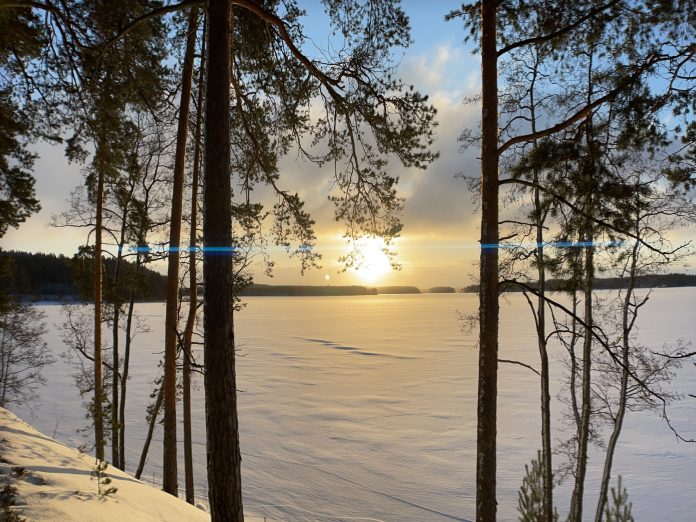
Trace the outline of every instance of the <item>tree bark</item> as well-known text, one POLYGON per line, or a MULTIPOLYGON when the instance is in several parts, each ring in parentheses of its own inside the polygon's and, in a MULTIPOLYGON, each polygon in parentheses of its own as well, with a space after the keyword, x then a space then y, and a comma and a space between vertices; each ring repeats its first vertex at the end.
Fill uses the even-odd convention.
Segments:
MULTIPOLYGON (((197 306, 197 272, 196 249, 191 249, 189 253, 189 307, 184 336, 182 377, 183 393, 184 458, 185 464, 185 479, 186 501, 192 505, 195 501, 193 470, 191 411, 191 360, 193 331, 195 326, 197 306)), ((198 84, 198 110, 194 138, 194 152, 193 169, 191 185, 191 207, 189 244, 192 246, 197 244, 198 211, 198 190, 200 171, 203 90, 204 86, 205 45, 203 45, 198 84)))
POLYGON ((193 8, 189 13, 188 32, 182 76, 181 98, 179 113, 175 159, 169 242, 165 324, 165 356, 163 385, 164 389, 163 479, 163 491, 178 497, 176 415, 176 367, 177 345, 179 255, 183 199, 184 172, 192 78, 197 19, 197 9, 193 8))
POLYGON ((156 422, 159 415, 159 412, 162 406, 164 391, 163 386, 160 384, 157 394, 156 400, 152 410, 151 416, 149 420, 148 429, 139 461, 135 476, 136 479, 140 479, 146 462, 149 449, 153 435, 156 422))
MULTIPOLYGON (((96 216, 93 276, 94 322, 94 409, 93 413, 95 432, 95 450, 97 460, 104 461, 104 431, 102 409, 103 396, 102 383, 102 346, 101 331, 102 316, 101 312, 102 298, 102 264, 101 260, 102 248, 102 226, 104 191, 104 166, 98 163, 97 168, 96 216)), ((98 146, 103 147, 104 143, 98 146)))
MULTIPOLYGON (((132 323, 135 301, 135 294, 134 289, 131 289, 128 306, 125 339, 123 368, 120 394, 119 431, 118 441, 119 449, 119 468, 125 470, 126 461, 125 456, 125 405, 127 389, 127 382, 129 375, 129 366, 131 347, 131 340, 132 323)), ((136 278, 140 267, 139 258, 136 264, 136 278)))
POLYGON ((482 21, 481 51, 482 57, 482 104, 481 209, 480 303, 479 318, 480 322, 478 404, 476 500, 476 517, 479 522, 496 520, 496 446, 498 327, 499 311, 498 302, 498 119, 497 96, 496 0, 483 0, 481 13, 482 21))
MULTIPOLYGON (((111 435, 112 457, 112 464, 116 467, 120 466, 118 438, 119 432, 119 374, 119 349, 118 345, 119 341, 118 323, 120 319, 120 305, 115 301, 111 303, 114 307, 113 315, 112 340, 113 347, 112 350, 112 391, 111 414, 111 435)), ((117 265, 121 262, 119 258, 117 265)))
POLYGON ((204 178, 204 322, 205 393, 207 440, 207 463, 210 511, 212 522, 243 522, 243 512, 241 478, 241 459, 237 416, 233 313, 232 253, 230 159, 230 90, 231 8, 228 0, 208 0, 208 59, 206 91, 204 178))
MULTIPOLYGON (((585 275, 583 292, 584 296, 584 331, 582 363, 582 401, 580 413, 580 423, 578 427, 578 446, 575 473, 575 482, 571 502, 569 520, 573 522, 582 522, 582 516, 584 497, 584 484, 586 475, 592 407, 591 384, 593 309, 594 249, 592 245, 594 238, 594 222, 591 218, 594 212, 594 200, 593 195, 595 176, 595 149, 591 116, 586 123, 585 133, 587 148, 587 156, 586 163, 580 167, 584 169, 584 184, 587 191, 585 209, 587 216, 584 223, 583 240, 585 244, 585 275)), ((593 88, 592 70, 593 66, 591 49, 588 72, 588 99, 592 98, 593 88)))
MULTIPOLYGON (((609 484, 611 477, 611 473, 616 446, 621 432, 627 404, 627 395, 630 366, 629 354, 630 348, 631 321, 628 316, 635 287, 637 274, 637 264, 639 244, 637 241, 632 248, 629 282, 624 299, 622 311, 622 363, 618 410, 614 422, 614 426, 607 445, 605 460, 595 516, 595 522, 602 522, 608 495, 609 484)), ((640 219, 636 219, 636 234, 640 234, 640 219)))
MULTIPOLYGON (((570 520, 576 522, 582 522, 584 486, 587 465, 591 412, 591 366, 593 315, 592 304, 593 300, 592 295, 593 288, 594 264, 593 247, 587 246, 585 254, 585 268, 586 272, 584 286, 584 315, 585 329, 583 343, 583 352, 582 385, 580 419, 578 434, 578 448, 575 475, 575 484, 571 502, 570 520)), ((584 241, 593 242, 592 224, 587 224, 584 241)))
MULTIPOLYGON (((537 244, 536 255, 539 293, 537 303, 537 334, 540 359, 541 427, 542 447, 542 458, 540 463, 542 471, 543 483, 543 497, 542 502, 544 519, 548 521, 554 520, 553 499, 553 478, 551 432, 550 390, 549 381, 550 380, 548 350, 546 335, 545 264, 544 241, 544 223, 545 219, 538 186, 540 182, 538 169, 535 169, 533 175, 534 184, 538 187, 534 189, 534 209, 536 220, 536 240, 537 244)), ((535 53, 535 58, 532 81, 530 88, 530 114, 532 135, 536 132, 535 87, 538 72, 539 58, 535 53)), ((535 150, 537 146, 537 139, 531 144, 535 150)))
POLYGON ((123 249, 127 227, 128 212, 133 191, 132 185, 128 198, 123 204, 121 216, 121 226, 118 250, 116 260, 114 274, 111 284, 111 294, 110 298, 113 308, 112 341, 112 364, 113 370, 112 387, 111 422, 112 464, 119 469, 124 470, 123 460, 121 454, 120 435, 121 431, 120 427, 123 420, 122 413, 126 410, 120 406, 119 395, 119 386, 122 376, 120 371, 119 338, 119 326, 121 311, 121 298, 119 294, 120 275, 123 256, 123 249))

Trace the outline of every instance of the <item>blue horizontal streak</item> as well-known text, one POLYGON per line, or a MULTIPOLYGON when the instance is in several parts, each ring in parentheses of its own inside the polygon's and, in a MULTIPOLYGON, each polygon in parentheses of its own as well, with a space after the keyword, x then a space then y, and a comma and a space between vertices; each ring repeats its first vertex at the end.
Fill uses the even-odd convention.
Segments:
POLYGON ((550 242, 534 243, 536 242, 514 244, 496 243, 485 243, 481 244, 481 248, 485 250, 490 249, 505 249, 528 248, 544 248, 548 247, 553 248, 580 248, 603 247, 615 247, 624 245, 626 241, 610 241, 604 242, 582 241, 576 242, 550 242))

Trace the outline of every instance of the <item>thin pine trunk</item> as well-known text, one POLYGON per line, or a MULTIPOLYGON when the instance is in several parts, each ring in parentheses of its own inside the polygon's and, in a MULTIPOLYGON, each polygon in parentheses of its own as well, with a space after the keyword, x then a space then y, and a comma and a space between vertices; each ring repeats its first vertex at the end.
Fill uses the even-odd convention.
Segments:
POLYGON ((198 10, 194 8, 189 13, 188 32, 182 76, 181 99, 180 104, 175 157, 173 193, 172 198, 169 245, 165 323, 165 357, 163 386, 164 390, 163 481, 163 491, 178 497, 176 414, 176 375, 178 300, 179 256, 183 199, 184 172, 192 78, 198 10))
POLYGON ((0 407, 5 407, 5 403, 7 395, 8 375, 10 368, 9 360, 11 360, 12 352, 11 342, 7 338, 7 333, 10 326, 11 317, 12 312, 7 313, 3 319, 2 328, 2 337, 0 341, 0 371, 2 375, 0 382, 2 386, 2 391, 0 394, 0 407))
MULTIPOLYGON (((593 313, 592 306, 593 300, 594 256, 592 247, 587 245, 585 255, 585 277, 583 293, 584 297, 584 332, 582 362, 582 385, 580 417, 580 423, 578 431, 578 445, 575 475, 575 483, 571 503, 571 515, 570 520, 577 522, 582 522, 584 487, 587 465, 591 415, 592 410, 591 397, 591 367, 592 345, 593 313)), ((588 221, 584 241, 590 244, 593 240, 593 226, 588 221)))
POLYGON ((207 250, 204 256, 204 342, 206 423, 207 433, 207 463, 211 522, 244 522, 241 481, 241 465, 236 396, 235 356, 233 321, 233 271, 231 251, 224 251, 232 248, 230 160, 230 89, 231 9, 229 0, 208 0, 208 53, 205 118, 204 187, 204 245, 207 250))
POLYGON ((155 427, 163 401, 164 389, 161 383, 157 393, 156 401, 152 409, 150 418, 149 420, 148 429, 139 461, 135 476, 136 479, 140 479, 146 462, 155 427))
POLYGON ((498 327, 499 310, 498 303, 498 154, 497 59, 496 36, 496 0, 483 0, 481 7, 482 98, 481 207, 480 306, 479 314, 480 326, 478 395, 477 464, 476 517, 479 522, 496 520, 496 446, 498 327))
MULTIPOLYGON (((587 216, 584 224, 583 239, 585 246, 585 257, 584 261, 585 275, 583 286, 584 302, 584 331, 582 365, 582 385, 580 419, 577 436, 578 444, 575 472, 575 482, 571 501, 570 520, 574 522, 581 522, 584 498, 584 489, 587 466, 592 406, 591 388, 592 364, 594 257, 594 224, 591 218, 595 210, 593 194, 595 159, 595 145, 593 139, 592 121, 590 117, 586 123, 585 133, 587 148, 587 156, 584 175, 584 184, 587 191, 585 209, 587 216)), ((588 101, 592 96, 593 91, 592 74, 593 66, 591 49, 588 71, 588 101)))
POLYGON ((121 227, 118 252, 115 263, 114 275, 111 284, 111 300, 113 308, 112 341, 112 386, 111 419, 112 464, 120 469, 124 469, 121 464, 119 439, 121 418, 121 409, 119 405, 119 387, 121 376, 120 368, 119 339, 119 327, 121 308, 119 290, 121 267, 123 256, 122 248, 125 242, 125 236, 127 224, 127 215, 132 190, 124 205, 121 216, 121 227))
MULTIPOLYGON (((102 224, 104 193, 104 168, 103 164, 97 164, 96 218, 94 258, 93 265, 94 332, 94 403, 93 414, 95 433, 95 450, 97 460, 104 461, 104 431, 102 409, 103 396, 102 383, 102 341, 101 337, 102 317, 101 311, 102 299, 102 224)), ((105 146, 100 143, 100 147, 105 146)))
POLYGON ((575 350, 579 337, 578 332, 578 322, 576 318, 578 313, 578 289, 574 287, 571 294, 572 304, 571 336, 569 344, 569 353, 571 361, 570 379, 569 388, 570 386, 571 404, 576 429, 579 429, 580 423, 580 411, 577 398, 577 379, 578 371, 577 358, 575 350))
POLYGON ((543 477, 543 512, 546 520, 553 520, 553 480, 552 457, 551 429, 550 392, 550 376, 548 350, 546 339, 545 288, 545 282, 543 219, 538 188, 535 192, 535 207, 537 214, 537 223, 536 223, 538 278, 539 295, 537 305, 537 315, 538 319, 537 332, 540 361, 541 413, 542 421, 541 431, 542 439, 542 460, 541 464, 543 477))
MULTIPOLYGON (((135 302, 135 288, 131 285, 129 296, 125 336, 124 356, 121 389, 120 407, 119 420, 119 447, 120 469, 125 470, 126 461, 125 458, 125 429, 126 425, 125 414, 125 408, 127 387, 132 339, 132 324, 135 302)), ((139 275, 141 267, 141 255, 138 253, 136 257, 135 277, 136 282, 139 275)))
POLYGON ((119 404, 119 352, 118 345, 119 341, 118 322, 120 319, 120 308, 117 303, 113 303, 114 308, 113 317, 114 323, 112 331, 112 340, 113 344, 112 359, 112 365, 113 369, 112 374, 111 426, 112 465, 120 467, 119 447, 118 443, 119 429, 119 415, 120 411, 119 404))
MULTIPOLYGON (((550 385, 549 362, 546 335, 545 268, 544 237, 544 217, 539 188, 539 171, 535 169, 533 175, 534 186, 534 204, 537 250, 536 255, 538 283, 537 318, 537 335, 540 360, 541 426, 542 447, 541 464, 543 483, 543 513, 545 520, 550 521, 554 519, 553 501, 553 478, 551 432, 550 385)), ((537 78, 539 58, 536 54, 532 79, 530 87, 530 109, 531 129, 532 133, 536 133, 535 84, 537 78)), ((533 148, 537 147, 536 139, 533 143, 533 148)))
MULTIPOLYGON (((607 447, 595 518, 595 522, 602 522, 604 514, 604 509, 607 501, 609 485, 616 446, 621 432, 627 404, 627 393, 629 377, 629 358, 631 325, 632 321, 629 317, 629 311, 635 288, 637 273, 637 263, 639 244, 636 240, 632 250, 629 282, 624 299, 622 311, 622 361, 621 380, 619 392, 619 403, 613 429, 607 447)), ((637 218, 635 232, 637 237, 640 233, 639 222, 637 218)))
MULTIPOLYGON (((185 477, 186 501, 194 505, 195 499, 193 472, 193 460, 191 416, 191 360, 193 331, 195 326, 197 306, 197 276, 196 253, 195 249, 191 249, 189 253, 189 308, 184 335, 182 380, 183 388, 184 457, 185 465, 185 477)), ((204 80, 205 50, 203 44, 202 56, 199 74, 198 97, 198 110, 194 138, 194 153, 193 170, 191 186, 191 208, 189 244, 194 246, 197 242, 198 212, 198 189, 200 174, 200 168, 202 120, 202 109, 204 80)))

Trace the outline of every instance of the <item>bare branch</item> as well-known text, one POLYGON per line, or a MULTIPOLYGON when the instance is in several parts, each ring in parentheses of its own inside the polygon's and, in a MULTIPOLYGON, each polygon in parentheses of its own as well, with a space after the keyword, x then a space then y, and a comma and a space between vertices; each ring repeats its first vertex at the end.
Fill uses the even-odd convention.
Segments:
POLYGON ((536 369, 529 365, 520 361, 503 359, 498 358, 498 362, 501 363, 507 363, 521 366, 526 368, 530 370, 539 376, 541 376, 540 372, 536 370, 536 369))

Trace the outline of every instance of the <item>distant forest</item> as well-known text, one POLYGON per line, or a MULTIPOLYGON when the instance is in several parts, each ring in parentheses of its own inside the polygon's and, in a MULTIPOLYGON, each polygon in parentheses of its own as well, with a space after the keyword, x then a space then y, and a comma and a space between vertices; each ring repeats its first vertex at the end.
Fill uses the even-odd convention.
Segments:
MULTIPOLYGON (((89 295, 91 288, 91 277, 85 274, 85 258, 77 255, 72 258, 60 255, 14 251, 0 251, 0 257, 10 258, 10 274, 8 292, 32 300, 79 300, 89 295)), ((357 285, 345 286, 274 285, 252 284, 240 291, 241 296, 330 296, 408 294, 421 294, 421 290, 414 286, 392 286, 370 287, 357 285)), ((148 268, 141 267, 141 288, 136 298, 141 301, 165 301, 166 276, 148 268)), ((674 287, 696 287, 696 275, 680 274, 664 274, 637 277, 637 288, 674 287)), ((625 288, 626 280, 621 278, 597 278, 595 282, 595 289, 614 289, 625 288)), ((561 291, 568 287, 568 282, 560 279, 550 279, 546 284, 548 291, 561 291)), ((104 258, 105 279, 110 281, 115 271, 115 259, 104 258)), ((424 290, 425 293, 456 293, 455 287, 440 286, 424 290)), ((126 276, 135 272, 135 264, 123 260, 120 271, 126 276)), ((466 293, 478 293, 478 285, 470 285, 459 290, 466 293)), ((126 278, 122 279, 120 294, 127 295, 126 278)), ((505 291, 520 291, 517 287, 509 286, 505 291)), ((181 289, 182 296, 188 295, 188 289, 181 289)), ((530 283, 531 287, 535 288, 535 283, 530 283)))
MULTIPOLYGON (((80 300, 90 295, 91 287, 91 258, 75 256, 71 258, 61 255, 12 251, 0 251, 0 257, 9 258, 8 293, 32 300, 80 300)), ((135 299, 142 301, 160 301, 165 299, 166 277, 150 269, 140 266, 141 284, 135 299)), ((119 291, 120 295, 128 295, 127 284, 128 276, 135 274, 135 265, 123 259, 120 269, 122 275, 119 291)), ((104 277, 107 282, 112 279, 116 268, 116 259, 104 258, 104 277)))
MULTIPOLYGON (((636 280, 636 288, 682 287, 691 287, 696 286, 696 275, 682 274, 677 273, 673 274, 661 274, 638 276, 636 280)), ((594 280, 593 285, 594 289, 600 290, 609 289, 620 289, 627 288, 628 283, 628 279, 615 277, 613 278, 598 278, 594 280)), ((550 279, 546 281, 546 289, 550 291, 565 291, 569 286, 569 282, 561 279, 550 279)), ((477 293, 479 289, 479 285, 470 285, 462 289, 465 293, 477 293)), ((518 286, 508 285, 503 290, 507 292, 514 292, 521 291, 518 286)), ((533 282, 527 285, 537 290, 538 286, 537 283, 533 282)))

